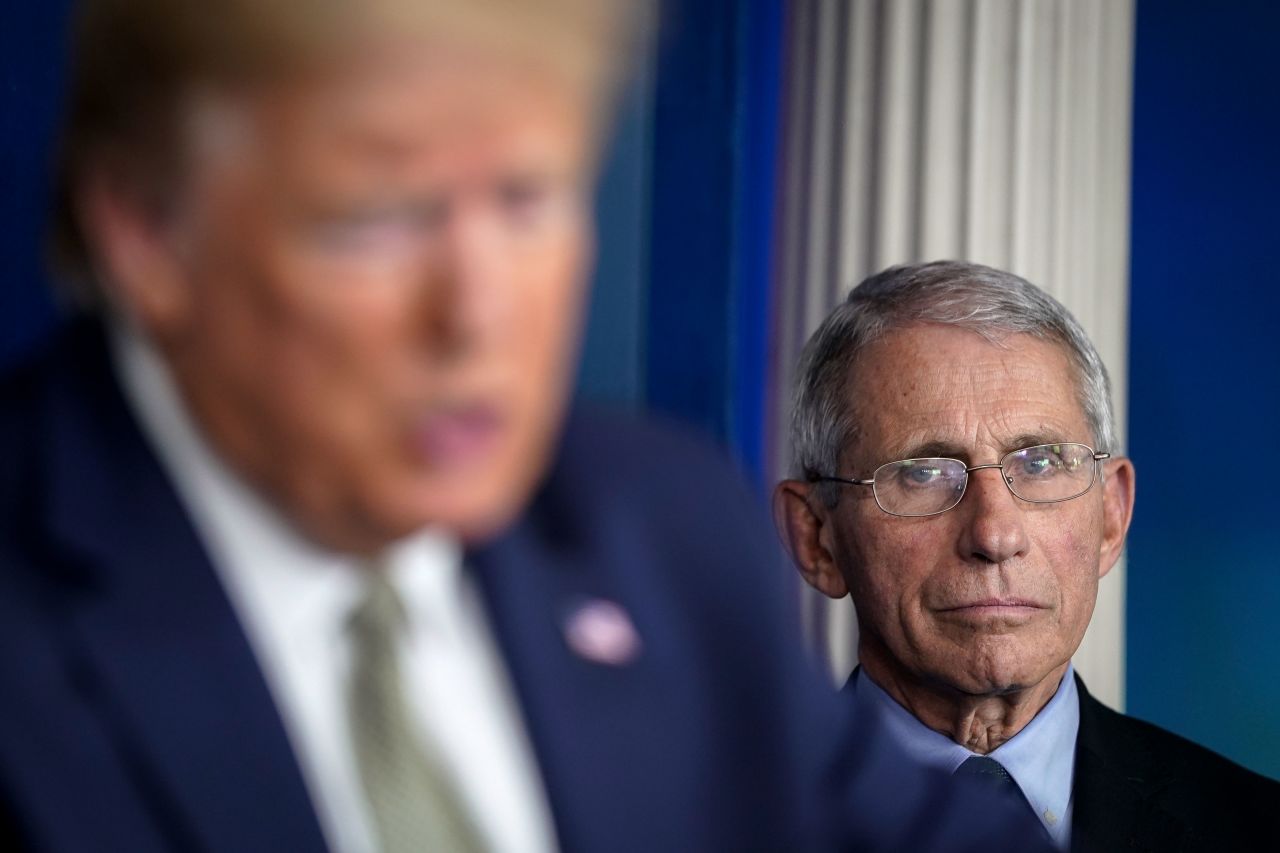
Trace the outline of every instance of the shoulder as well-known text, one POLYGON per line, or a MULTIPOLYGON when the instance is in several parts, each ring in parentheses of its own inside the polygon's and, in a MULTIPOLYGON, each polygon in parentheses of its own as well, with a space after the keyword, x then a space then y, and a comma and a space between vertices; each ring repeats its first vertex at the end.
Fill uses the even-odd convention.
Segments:
POLYGON ((1273 805, 1280 805, 1280 783, 1249 770, 1197 743, 1146 721, 1114 711, 1082 690, 1081 739, 1093 749, 1105 749, 1111 762, 1121 769, 1132 771, 1148 771, 1145 775, 1154 775, 1150 771, 1156 771, 1168 778, 1199 778, 1205 782, 1226 783, 1233 789, 1271 794, 1273 805))
POLYGON ((644 718, 641 728, 648 749, 661 751, 676 743, 696 742, 699 757, 691 765, 684 746, 664 759, 673 774, 694 768, 725 797, 761 802, 757 814, 734 816, 736 844, 782 849, 782 837, 763 827, 780 815, 800 816, 787 832, 817 830, 831 816, 818 805, 830 795, 820 787, 834 750, 831 740, 846 714, 805 656, 800 640, 793 576, 782 562, 761 500, 722 449, 684 427, 630 414, 577 408, 566 420, 559 453, 539 494, 513 530, 474 562, 501 614, 518 583, 520 614, 529 613, 539 600, 553 608, 584 593, 614 601, 623 608, 644 641, 644 655, 633 671, 645 692, 632 694, 627 703, 644 718), (504 566, 519 562, 521 579, 495 583, 504 566))
POLYGON ((775 541, 765 517, 763 496, 749 486, 743 474, 726 452, 687 427, 657 418, 579 407, 568 416, 556 460, 538 501, 541 508, 556 513, 568 509, 578 525, 600 531, 640 527, 673 547, 698 551, 713 546, 719 553, 734 546, 728 535, 750 548, 760 557, 769 554, 775 541))
POLYGON ((579 559, 562 561, 566 572, 588 572, 630 599, 631 604, 660 614, 665 625, 683 624, 691 638, 716 648, 736 644, 753 649, 754 655, 731 656, 764 669, 771 660, 799 650, 795 577, 784 561, 761 493, 753 489, 725 452, 688 428, 653 418, 579 408, 567 419, 558 459, 524 521, 526 532, 561 555, 576 554, 579 559))
POLYGON ((53 343, 48 342, 0 373, 0 453, 10 454, 15 447, 14 441, 22 435, 25 427, 32 418, 42 396, 42 388, 47 385, 52 364, 56 359, 53 343))
POLYGON ((1129 784, 1160 803, 1164 811, 1185 817, 1189 823, 1203 825, 1216 813, 1231 813, 1234 825, 1241 830, 1262 825, 1280 805, 1280 783, 1253 772, 1196 743, 1153 724, 1115 711, 1090 696, 1080 683, 1081 711, 1077 774, 1106 773, 1129 784))
POLYGON ((710 476, 714 484, 726 478, 736 479, 736 472, 728 456, 706 438, 684 425, 653 415, 640 415, 612 409, 578 405, 567 416, 554 469, 554 476, 593 480, 606 489, 619 485, 618 477, 626 475, 638 489, 659 481, 662 477, 679 475, 710 476))
MULTIPOLYGON (((43 410, 52 389, 95 381, 110 376, 105 336, 100 323, 89 318, 80 318, 67 322, 17 362, 0 373, 0 429, 2 438, 9 439, 20 428, 43 410)), ((9 452, 8 442, 0 446, 0 451, 9 452)))
POLYGON ((0 375, 0 488, 0 530, 4 530, 17 521, 19 510, 30 498, 35 461, 42 441, 41 436, 47 431, 47 417, 44 413, 47 390, 51 382, 52 365, 55 359, 51 345, 46 345, 0 375))
POLYGON ((4 518, 11 521, 14 515, 9 508, 28 501, 35 463, 57 417, 55 399, 82 392, 81 385, 99 372, 106 373, 106 350, 100 327, 92 321, 82 320, 67 323, 16 364, 0 374, 0 483, 0 507, 5 507, 4 518))

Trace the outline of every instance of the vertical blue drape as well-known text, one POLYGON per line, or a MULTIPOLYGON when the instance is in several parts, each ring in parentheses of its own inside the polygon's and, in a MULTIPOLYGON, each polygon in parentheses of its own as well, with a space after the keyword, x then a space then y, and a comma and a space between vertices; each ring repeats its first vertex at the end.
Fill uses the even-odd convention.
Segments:
POLYGON ((736 283, 736 324, 730 442, 755 481, 767 489, 773 484, 764 481, 772 466, 766 449, 774 445, 767 429, 779 379, 771 374, 771 353, 776 262, 781 125, 781 90, 785 18, 783 3, 760 0, 745 5, 745 15, 740 24, 739 109, 735 131, 739 153, 734 208, 736 216, 733 278, 736 283))
POLYGON ((577 386, 580 397, 633 410, 643 404, 643 356, 647 297, 650 146, 653 120, 651 62, 641 61, 616 110, 612 138, 606 150, 596 198, 597 255, 577 386))
POLYGON ((763 468, 763 439, 772 258, 782 12, 780 0, 670 0, 664 5, 654 98, 650 264, 646 342, 646 399, 650 407, 697 425, 732 447, 747 469, 758 478, 763 468))

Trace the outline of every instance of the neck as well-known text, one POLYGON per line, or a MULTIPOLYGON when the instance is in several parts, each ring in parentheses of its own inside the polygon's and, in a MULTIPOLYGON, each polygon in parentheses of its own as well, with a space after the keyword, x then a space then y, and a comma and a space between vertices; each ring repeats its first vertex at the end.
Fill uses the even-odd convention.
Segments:
POLYGON ((947 684, 906 673, 894 667, 882 665, 875 657, 861 661, 864 672, 877 685, 927 727, 942 734, 973 752, 982 755, 988 754, 1020 732, 1047 704, 1056 692, 1068 666, 1066 661, 1035 684, 984 694, 974 694, 963 692, 947 684))

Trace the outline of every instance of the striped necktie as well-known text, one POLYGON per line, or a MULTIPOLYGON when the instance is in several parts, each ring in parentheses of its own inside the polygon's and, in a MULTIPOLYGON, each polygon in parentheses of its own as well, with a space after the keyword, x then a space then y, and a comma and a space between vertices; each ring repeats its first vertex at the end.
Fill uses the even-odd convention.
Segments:
POLYGON ((407 623, 403 605, 384 571, 369 570, 365 597, 352 613, 349 625, 353 653, 349 689, 349 720, 353 747, 380 849, 385 853, 407 853, 421 851, 480 851, 484 849, 443 761, 412 722, 401 682, 398 648, 407 623))

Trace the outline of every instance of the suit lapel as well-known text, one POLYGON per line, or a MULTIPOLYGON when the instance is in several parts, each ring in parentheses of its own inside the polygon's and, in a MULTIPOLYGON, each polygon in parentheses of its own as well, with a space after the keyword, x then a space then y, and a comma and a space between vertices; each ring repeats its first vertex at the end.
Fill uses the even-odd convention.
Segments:
POLYGON ((171 486, 128 411, 110 371, 103 342, 95 335, 77 339, 50 392, 46 509, 50 541, 64 562, 77 567, 70 583, 61 588, 74 665, 82 670, 88 696, 119 744, 119 752, 178 846, 194 849, 251 850, 323 850, 322 837, 282 725, 256 661, 223 590, 171 486))
MULTIPOLYGON (((699 743, 690 743, 689 708, 678 699, 696 694, 688 664, 674 663, 678 654, 666 632, 646 631, 642 606, 653 593, 644 587, 646 574, 618 564, 645 560, 643 543, 615 542, 604 554, 598 541, 588 546, 539 513, 536 504, 533 514, 495 543, 468 555, 468 566, 478 579, 515 686, 548 795, 561 847, 566 850, 637 849, 653 839, 660 850, 675 827, 693 825, 681 815, 699 806, 684 795, 680 782, 696 775, 699 743), (599 603, 607 603, 635 627, 643 646, 624 660, 610 661, 575 648, 565 635, 575 616, 599 603), (653 743, 655 731, 664 733, 661 745, 653 743), (686 771, 679 762, 686 759, 694 765, 686 771)), ((697 839, 679 838, 679 849, 698 849, 697 839)), ((576 519, 578 525, 591 526, 591 520, 576 519)))
POLYGON ((1112 721, 1113 713, 1090 695, 1077 674, 1080 703, 1080 719, 1073 787, 1072 849, 1077 851, 1149 850, 1154 851, 1173 851, 1185 849, 1191 835, 1190 828, 1160 806, 1158 795, 1169 783, 1153 771, 1159 764, 1138 751, 1143 748, 1115 730, 1112 721))

